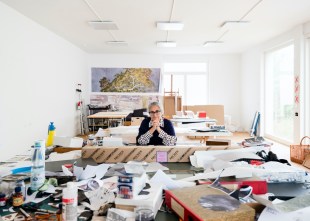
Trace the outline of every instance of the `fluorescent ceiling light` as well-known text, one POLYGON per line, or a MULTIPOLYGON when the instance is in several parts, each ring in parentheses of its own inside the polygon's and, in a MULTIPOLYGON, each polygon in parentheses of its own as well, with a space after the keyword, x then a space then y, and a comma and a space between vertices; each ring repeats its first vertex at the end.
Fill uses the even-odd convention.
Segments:
POLYGON ((223 28, 230 28, 239 27, 243 27, 245 25, 249 24, 249 21, 224 21, 226 22, 222 23, 220 27, 223 28))
POLYGON ((213 45, 211 44, 216 44, 225 43, 222 41, 206 41, 203 46, 205 47, 206 46, 213 45))
POLYGON ((174 31, 178 31, 183 30, 184 26, 185 25, 181 22, 157 22, 157 28, 160 30, 174 31))
POLYGON ((157 47, 176 47, 176 42, 174 41, 158 41, 157 43, 157 47))
POLYGON ((105 43, 109 45, 120 46, 126 46, 129 44, 125 41, 108 41, 105 43))
POLYGON ((118 30, 118 28, 115 22, 109 21, 92 21, 88 22, 90 26, 97 30, 118 30))

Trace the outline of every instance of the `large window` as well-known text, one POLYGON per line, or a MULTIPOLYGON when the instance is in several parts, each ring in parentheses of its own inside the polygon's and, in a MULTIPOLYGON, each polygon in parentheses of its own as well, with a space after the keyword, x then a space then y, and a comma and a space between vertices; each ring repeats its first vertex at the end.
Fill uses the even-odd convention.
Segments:
POLYGON ((207 63, 165 63, 164 66, 163 87, 165 92, 178 92, 182 96, 183 104, 188 105, 202 105, 208 103, 208 82, 207 63))
POLYGON ((294 44, 290 44, 266 53, 265 60, 265 129, 266 135, 274 138, 280 141, 289 142, 293 142, 294 136, 294 65, 294 44))

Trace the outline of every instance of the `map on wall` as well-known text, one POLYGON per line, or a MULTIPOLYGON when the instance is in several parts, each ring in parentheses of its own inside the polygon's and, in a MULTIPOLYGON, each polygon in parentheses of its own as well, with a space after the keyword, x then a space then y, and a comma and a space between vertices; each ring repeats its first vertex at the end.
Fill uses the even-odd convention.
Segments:
POLYGON ((133 93, 150 93, 159 92, 160 76, 160 68, 91 68, 92 84, 92 92, 110 92, 133 93))

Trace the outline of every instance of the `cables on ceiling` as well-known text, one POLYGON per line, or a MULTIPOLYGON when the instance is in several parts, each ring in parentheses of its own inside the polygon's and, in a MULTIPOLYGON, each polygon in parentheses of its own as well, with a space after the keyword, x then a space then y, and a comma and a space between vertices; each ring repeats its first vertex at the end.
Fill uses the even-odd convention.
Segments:
MULTIPOLYGON (((103 20, 99 14, 89 2, 88 0, 83 0, 93 14, 102 22, 103 22, 103 20)), ((112 37, 114 41, 117 41, 116 37, 114 36, 110 30, 106 30, 112 37)))

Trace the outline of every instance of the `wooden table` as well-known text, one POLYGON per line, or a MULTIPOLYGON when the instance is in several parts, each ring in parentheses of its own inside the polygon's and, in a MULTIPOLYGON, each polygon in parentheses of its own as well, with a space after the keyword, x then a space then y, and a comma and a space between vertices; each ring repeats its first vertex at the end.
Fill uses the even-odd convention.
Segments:
POLYGON ((87 118, 92 121, 91 125, 89 122, 89 126, 92 126, 94 132, 95 127, 105 126, 104 121, 105 120, 107 120, 107 127, 110 127, 112 122, 116 120, 119 120, 119 124, 122 125, 123 125, 125 117, 130 113, 132 112, 128 111, 110 111, 108 112, 99 112, 95 114, 91 115, 90 114, 87 118), (95 120, 97 119, 102 120, 102 124, 99 123, 98 125, 95 124, 95 120))

